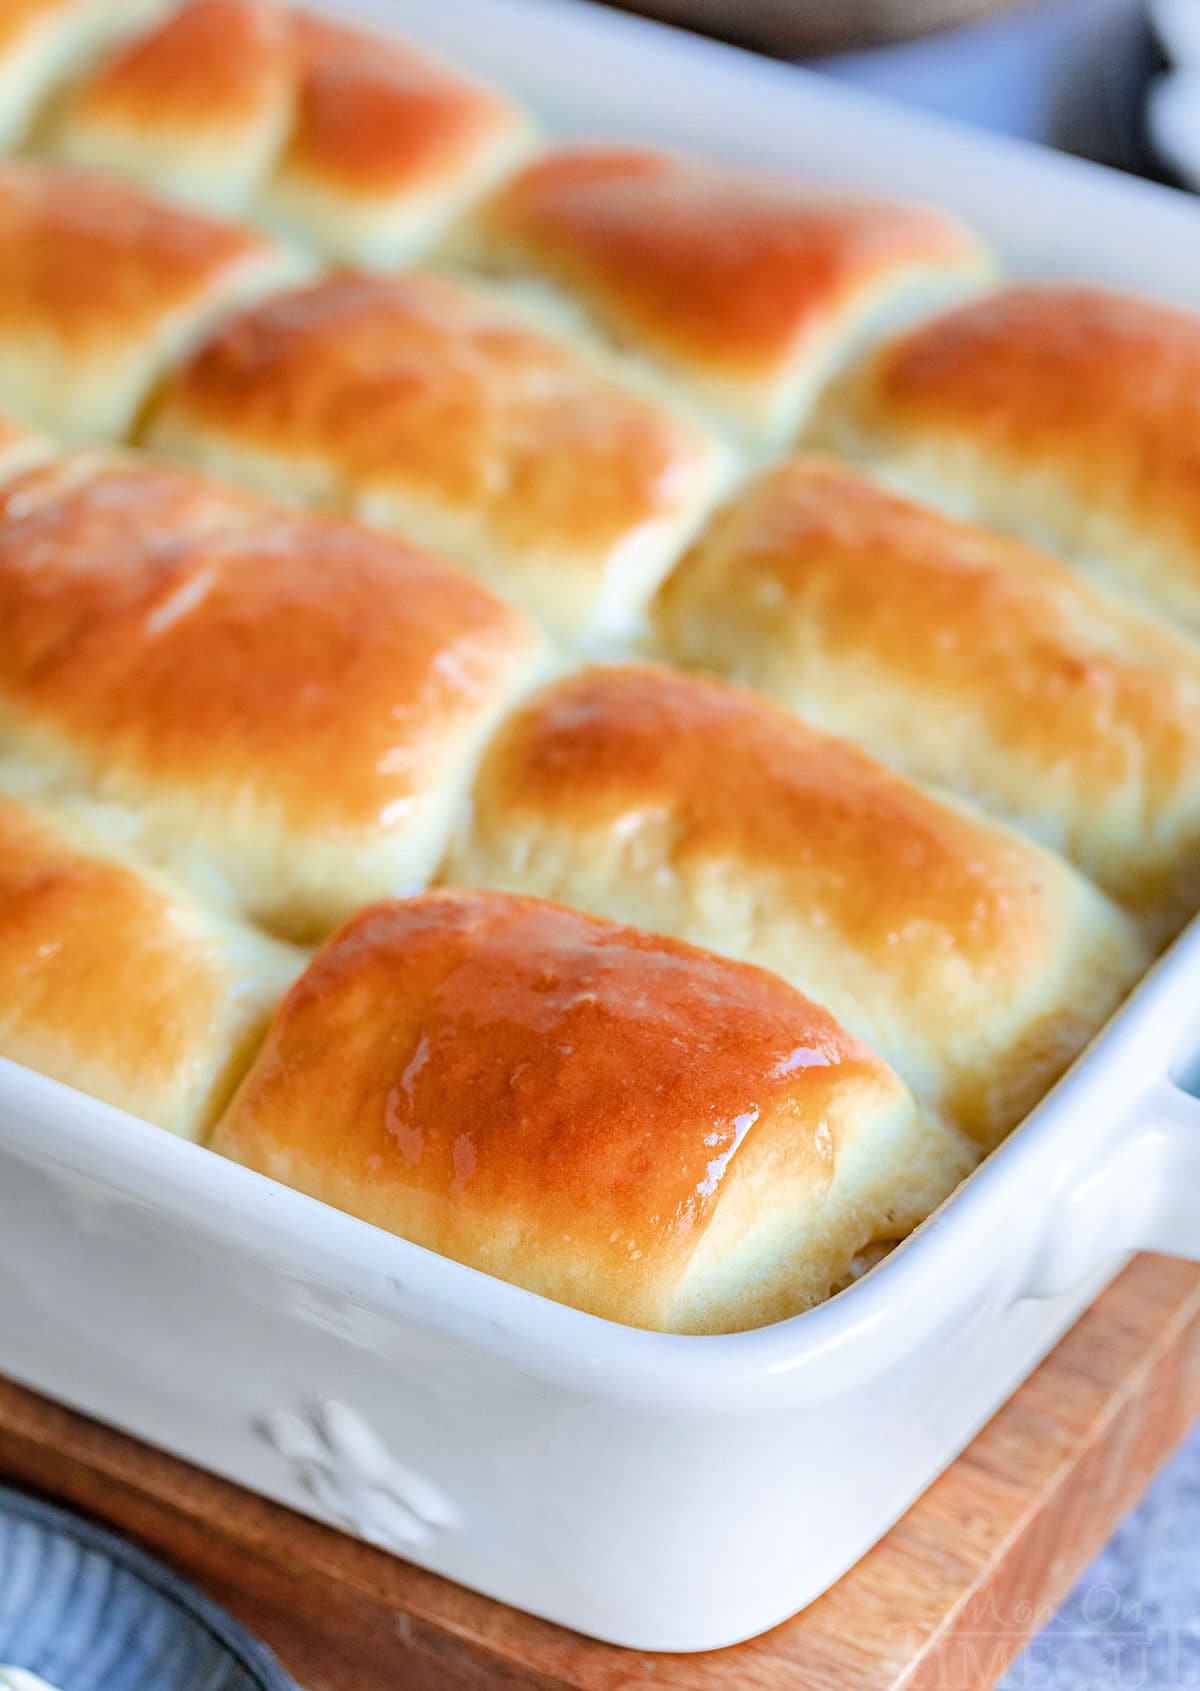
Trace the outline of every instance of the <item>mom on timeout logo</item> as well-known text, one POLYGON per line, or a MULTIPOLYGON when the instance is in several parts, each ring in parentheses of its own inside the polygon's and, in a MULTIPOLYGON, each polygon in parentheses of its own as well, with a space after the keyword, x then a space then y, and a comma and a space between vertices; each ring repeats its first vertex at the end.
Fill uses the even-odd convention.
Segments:
POLYGON ((893 1630, 901 1657, 920 1664, 910 1684, 921 1691, 978 1691, 995 1686, 1001 1691, 1143 1691, 1200 1691, 1200 1624, 1167 1626, 1146 1619, 1140 1604, 1126 1599, 1103 1579, 1076 1593, 1065 1611, 1017 1598, 1010 1602, 990 1591, 969 1602, 944 1632, 936 1637, 912 1623, 893 1630))

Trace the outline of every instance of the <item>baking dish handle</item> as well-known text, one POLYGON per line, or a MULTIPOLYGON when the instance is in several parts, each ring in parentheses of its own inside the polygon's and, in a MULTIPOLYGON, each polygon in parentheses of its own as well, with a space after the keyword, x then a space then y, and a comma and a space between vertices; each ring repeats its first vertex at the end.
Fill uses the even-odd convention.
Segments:
POLYGON ((1200 1097, 1166 1077, 1155 1084, 1144 1099, 1137 1118, 1152 1149, 1152 1159, 1157 1165, 1158 1178, 1153 1182, 1154 1196, 1138 1235, 1132 1242, 1135 1248, 1155 1251, 1200 1261, 1200 1097))
POLYGON ((1140 1249, 1200 1260, 1200 1098, 1164 1076, 1139 1097, 1114 1150, 1102 1164, 1063 1189, 1052 1209, 1049 1228, 1027 1271, 1023 1291, 1028 1297, 1052 1296, 1072 1288, 1108 1263, 1140 1249))

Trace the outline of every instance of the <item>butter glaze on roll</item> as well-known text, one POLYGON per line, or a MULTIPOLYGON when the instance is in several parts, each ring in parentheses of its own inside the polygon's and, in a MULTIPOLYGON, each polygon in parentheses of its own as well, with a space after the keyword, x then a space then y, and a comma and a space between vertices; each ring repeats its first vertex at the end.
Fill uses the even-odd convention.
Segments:
POLYGON ((988 1148, 1024 1116, 1111 1012, 1148 960, 1131 924, 1058 857, 938 799, 874 763, 855 746, 818 733, 751 693, 644 665, 594 669, 555 682, 506 722, 482 765, 468 819, 445 867, 448 881, 545 894, 615 919, 632 921, 773 969, 821 1003, 894 1065, 922 1099, 988 1148))
POLYGON ((532 329, 489 290, 425 272, 384 277, 346 272, 264 302, 218 326, 167 384, 148 427, 147 443, 159 451, 293 499, 338 508, 435 548, 475 571, 564 640, 603 644, 635 630, 649 599, 725 484, 726 457, 716 443, 656 399, 612 377, 606 365, 532 329))
POLYGON ((1200 630, 1200 316, 1140 298, 1082 285, 1021 283, 944 315, 894 340, 833 394, 820 423, 821 439, 877 461, 906 488, 964 515, 1049 546, 1134 596, 1200 630))
POLYGON ((484 739, 541 657, 533 629, 470 577, 396 540, 346 524, 300 514, 167 466, 80 454, 20 475, 0 490, 0 756, 30 791, 53 784, 135 812, 142 849, 208 876, 211 889, 290 937, 318 936, 373 896, 420 887, 436 866, 484 739))
POLYGON ((726 508, 665 587, 657 607, 659 642, 672 659, 761 689, 813 723, 852 737, 885 762, 978 801, 1067 856, 1137 917, 1154 943, 1172 936, 1200 905, 1200 649, 1042 552, 906 501, 833 460, 805 456, 763 475, 726 508))
POLYGON ((769 973, 542 901, 466 891, 434 894, 364 910, 327 944, 283 1002, 259 1056, 209 1143, 225 1155, 419 1244, 558 1301, 635 1326, 690 1332, 730 1331, 783 1317, 829 1295, 866 1245, 901 1236, 934 1207, 971 1165, 959 1137, 922 1116, 899 1078, 822 1010, 769 973))
POLYGON ((0 0, 0 146, 10 147, 23 140, 40 105, 57 86, 84 67, 92 56, 120 34, 138 27, 161 9, 162 0, 0 0))
POLYGON ((596 1315, 652 1329, 706 1334, 759 1326, 819 1303, 916 1227, 1040 1098, 1200 900, 1200 647, 1128 604, 1131 595, 1200 631, 1200 318, 1089 287, 1012 285, 907 332, 902 326, 989 278, 987 249, 950 215, 637 146, 558 144, 530 159, 534 128, 516 101, 406 41, 261 0, 0 0, 0 150, 0 279, 0 1053, 456 1260, 596 1315), (748 452, 777 456, 801 429, 941 506, 1024 536, 1011 540, 904 502, 837 462, 798 457, 759 476, 713 517, 748 452), (574 656, 651 651, 723 681, 635 663, 562 675, 535 624, 574 656), (114 449, 124 439, 187 462, 195 471, 114 449))
POLYGON ((200 1137, 224 1103, 278 999, 302 966, 301 955, 200 907, 170 884, 113 857, 114 838, 105 839, 80 819, 0 796, 0 1054, 188 1138, 200 1137))
POLYGON ((128 430, 151 385, 192 334, 218 310, 255 295, 295 274, 296 263, 263 234, 175 208, 117 180, 20 160, 0 163, 0 406, 67 441, 119 438, 128 430))
POLYGON ((331 257, 384 265, 407 259, 432 242, 452 217, 512 164, 528 142, 529 121, 505 95, 399 37, 344 24, 259 0, 192 0, 153 29, 122 46, 77 89, 49 125, 48 146, 65 158, 129 174, 210 209, 257 215, 331 257))
POLYGON ((882 317, 904 315, 987 274, 989 263, 981 243, 949 215, 923 207, 869 198, 718 166, 680 153, 614 145, 566 145, 545 151, 504 183, 449 237, 448 257, 494 274, 547 282, 577 303, 606 336, 640 353, 673 378, 689 398, 755 443, 780 443, 795 429, 825 375, 863 332, 882 317))

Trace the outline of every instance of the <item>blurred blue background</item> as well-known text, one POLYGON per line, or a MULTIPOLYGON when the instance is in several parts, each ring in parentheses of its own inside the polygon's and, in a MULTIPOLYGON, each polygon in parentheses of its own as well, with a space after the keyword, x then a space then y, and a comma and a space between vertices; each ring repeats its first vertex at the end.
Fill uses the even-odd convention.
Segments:
POLYGON ((1155 55, 1143 0, 1042 0, 910 42, 841 53, 808 61, 839 78, 964 121, 1057 146, 1127 168, 1152 171, 1154 164, 1145 142, 1141 114, 1155 55))

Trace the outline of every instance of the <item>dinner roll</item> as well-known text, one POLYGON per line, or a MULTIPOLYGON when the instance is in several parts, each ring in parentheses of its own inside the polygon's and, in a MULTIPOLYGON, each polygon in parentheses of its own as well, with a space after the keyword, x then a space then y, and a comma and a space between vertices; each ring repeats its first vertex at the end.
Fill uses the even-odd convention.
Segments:
POLYGON ((165 881, 116 858, 84 820, 0 797, 0 1054, 186 1137, 198 1138, 221 1108, 285 987, 302 966, 302 956, 230 920, 205 911, 165 881))
POLYGON ((530 121, 509 98, 404 39, 295 12, 292 20, 293 52, 300 67, 293 126, 282 159, 266 183, 260 206, 265 214, 333 257, 380 265, 412 258, 429 246, 458 212, 509 168, 529 143, 530 121))
POLYGON ((262 234, 174 208, 114 179, 22 161, 0 162, 0 405, 67 440, 121 437, 130 426, 153 380, 206 319, 222 307, 247 298, 295 273, 295 263, 262 234))
POLYGON ((456 212, 510 166, 527 143, 528 121, 508 98, 410 42, 259 0, 194 0, 114 53, 66 101, 50 128, 47 144, 67 159, 124 171, 210 209, 259 214, 329 256, 383 265, 409 258, 432 241, 456 212))
POLYGON ((424 1246, 553 1299, 630 1325, 686 1332, 730 1331, 782 1318, 824 1297, 849 1275, 857 1251, 903 1235, 942 1199, 973 1161, 959 1137, 919 1112, 898 1076, 827 1014, 770 973, 546 902, 471 890, 386 903, 362 912, 329 942, 280 1006, 264 1047, 209 1143, 227 1156, 424 1246))
POLYGON ((778 443, 793 432, 830 367, 883 314, 895 319, 987 272, 987 259, 979 241, 945 213, 725 168, 677 153, 625 146, 572 144, 543 153, 501 185, 451 237, 449 257, 498 275, 541 279, 572 296, 605 335, 638 351, 675 379, 690 398, 756 443, 778 443))
POLYGON ((81 454, 21 474, 0 490, 0 751, 30 791, 46 786, 92 794, 137 811, 140 850, 184 865, 255 917, 294 938, 317 936, 370 898, 423 885, 440 857, 483 740, 538 658, 539 642, 529 626, 471 578, 399 541, 346 524, 297 513, 168 466, 81 454))
POLYGON ((42 102, 57 85, 78 71, 111 40, 145 22, 161 10, 162 0, 0 0, 0 147, 10 147, 23 140, 42 102))
POLYGON ((725 457, 715 443, 654 399, 616 380, 589 357, 531 330, 490 292, 431 273, 390 276, 342 273, 262 303, 216 327, 166 386, 145 437, 156 450, 288 497, 341 509, 436 548, 469 567, 564 639, 603 643, 634 630, 646 604, 725 483, 725 457))
POLYGON ((821 735, 754 694, 661 668, 630 666, 587 670, 550 685, 506 723, 482 764, 468 821, 449 855, 446 879, 518 892, 537 891, 609 917, 638 923, 770 968, 816 999, 893 1064, 922 1100, 988 1148, 1022 1118, 1104 1021, 1148 961, 1131 924, 1060 858, 887 772, 850 743, 821 735))
POLYGON ((152 28, 127 40, 63 98, 43 128, 42 145, 56 156, 81 165, 118 172, 208 210, 228 215, 246 215, 260 186, 286 144, 293 113, 296 68, 291 57, 290 14, 283 8, 256 0, 190 0, 152 28))
POLYGON ((977 800, 1069 857, 1138 917, 1156 942, 1171 936, 1200 906, 1200 651, 1041 552, 897 498, 841 463, 800 456, 762 476, 725 510, 666 586, 657 609, 661 642, 674 659, 760 688, 819 726, 848 734, 885 762, 977 800))
POLYGON ((906 488, 964 514, 1061 551, 1085 568, 1197 629, 1200 617, 1200 316, 1134 297, 1087 286, 1022 283, 957 309, 897 339, 861 368, 832 396, 821 424, 822 437, 840 448, 876 459, 906 488))

